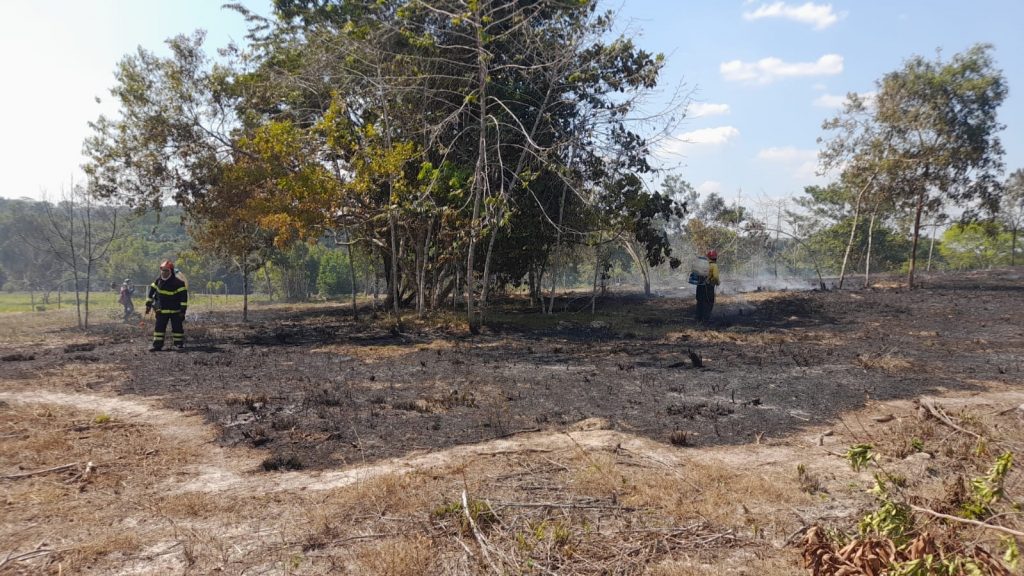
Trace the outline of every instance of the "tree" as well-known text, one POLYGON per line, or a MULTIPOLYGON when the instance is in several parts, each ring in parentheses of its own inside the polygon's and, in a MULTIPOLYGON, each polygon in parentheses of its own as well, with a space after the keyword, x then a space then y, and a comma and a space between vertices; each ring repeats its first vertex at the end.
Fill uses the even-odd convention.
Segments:
POLYGON ((4 209, 0 217, 0 259, 7 273, 6 288, 28 290, 34 310, 36 291, 43 291, 43 302, 47 304, 50 291, 58 289, 64 273, 61 263, 53 256, 46 243, 40 236, 40 231, 46 229, 44 204, 40 202, 13 200, 1 202, 4 209))
POLYGON ((89 125, 94 133, 84 142, 84 151, 90 160, 84 167, 99 197, 114 199, 130 208, 160 210, 171 199, 188 210, 194 201, 201 199, 218 178, 222 166, 235 152, 231 133, 240 125, 233 105, 236 100, 229 86, 230 69, 211 66, 203 50, 204 32, 197 32, 190 36, 181 35, 167 41, 172 56, 161 58, 141 48, 120 61, 115 72, 116 85, 110 90, 120 106, 118 118, 100 117, 89 125))
MULTIPOLYGON (((398 328, 401 306, 413 303, 421 315, 461 284, 470 331, 478 332, 491 286, 536 274, 539 283, 550 252, 563 243, 592 243, 591 233, 607 235, 611 212, 618 201, 598 188, 646 171, 652 121, 642 128, 636 113, 639 102, 655 88, 664 58, 639 49, 628 37, 611 37, 612 15, 598 12, 596 1, 397 0, 341 2, 290 0, 275 3, 276 19, 266 20, 235 6, 251 23, 249 51, 232 53, 229 65, 211 65, 201 56, 201 35, 171 40, 172 57, 159 59, 141 50, 121 63, 114 92, 122 107, 118 120, 99 119, 89 146, 91 169, 107 194, 123 194, 137 205, 156 206, 168 194, 187 209, 194 230, 230 230, 228 224, 209 221, 214 214, 235 216, 246 237, 257 230, 281 250, 291 241, 342 237, 344 244, 377 256, 386 274, 389 304, 398 328)), ((615 232, 636 242, 636 254, 667 256, 668 247, 657 232, 661 221, 651 217, 639 228, 615 232)))
POLYGON ((906 61, 901 69, 889 73, 877 82, 877 96, 870 105, 854 94, 849 95, 842 114, 822 124, 824 129, 835 132, 821 153, 822 168, 841 168, 844 185, 855 193, 850 196, 854 217, 840 275, 842 280, 858 228, 862 207, 870 206, 872 227, 879 209, 888 206, 912 213, 908 284, 913 289, 922 217, 925 212, 941 215, 943 206, 953 204, 964 209, 963 220, 968 221, 982 212, 994 213, 998 208, 1002 147, 997 134, 1003 127, 997 120, 997 110, 1007 95, 1005 79, 994 63, 991 45, 979 44, 945 62, 938 55, 933 61, 916 55, 906 61))
POLYGON ((913 211, 912 242, 907 285, 913 289, 922 214, 933 199, 937 204, 953 203, 965 209, 963 220, 967 221, 981 212, 993 213, 998 209, 999 187, 998 177, 1002 169, 1002 146, 997 134, 1003 127, 998 121, 997 110, 1007 96, 1006 80, 995 66, 991 45, 979 44, 945 62, 940 57, 930 60, 916 56, 907 61, 902 69, 886 74, 878 84, 876 120, 891 143, 892 153, 886 155, 885 170, 894 175, 890 179, 899 187, 893 195, 913 211))
POLYGON ((1010 259, 1010 266, 1016 265, 1017 243, 1019 233, 1024 223, 1024 169, 1018 169, 1011 174, 1004 187, 1005 191, 1001 201, 1000 212, 1001 220, 1006 228, 1010 231, 1011 236, 1010 259))
POLYGON ((339 251, 329 250, 323 252, 320 259, 319 270, 316 281, 316 286, 319 293, 324 296, 337 296, 352 291, 350 271, 350 264, 347 257, 339 251))
POLYGON ((96 200, 92 192, 81 186, 72 184, 70 188, 62 192, 62 200, 54 206, 44 200, 44 227, 24 239, 38 248, 47 252, 63 265, 64 270, 71 274, 76 300, 77 324, 80 329, 87 329, 89 325, 89 298, 94 271, 105 258, 113 242, 119 235, 119 210, 115 207, 104 206, 96 200))
POLYGON ((1010 259, 1009 249, 1011 245, 1010 234, 992 224, 970 223, 965 225, 955 224, 948 228, 943 235, 940 252, 948 265, 958 270, 984 268, 1008 263, 1010 259))

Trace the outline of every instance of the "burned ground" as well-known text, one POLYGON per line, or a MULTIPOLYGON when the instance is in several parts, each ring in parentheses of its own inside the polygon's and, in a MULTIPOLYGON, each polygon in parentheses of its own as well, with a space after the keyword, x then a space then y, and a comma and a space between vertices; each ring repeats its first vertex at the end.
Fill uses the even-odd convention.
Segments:
POLYGON ((189 353, 145 353, 148 327, 105 326, 88 346, 9 351, 25 359, 2 363, 7 375, 44 371, 66 363, 105 361, 119 365, 128 375, 118 393, 156 397, 168 407, 197 412, 222 429, 221 444, 251 446, 267 452, 267 468, 331 468, 501 438, 527 431, 561 430, 587 418, 601 418, 615 429, 665 442, 678 430, 694 445, 735 444, 784 435, 814 424, 825 423, 872 400, 907 398, 953 389, 968 390, 985 381, 1020 380, 1024 330, 1024 282, 1015 271, 930 277, 919 290, 880 289, 851 291, 760 293, 720 297, 713 324, 704 328, 693 325, 690 299, 611 297, 602 300, 595 317, 587 311, 546 317, 514 301, 495 311, 483 335, 469 338, 459 330, 413 323, 394 336, 381 321, 354 321, 346 306, 299 312, 278 309, 256 313, 256 320, 242 325, 225 314, 207 314, 187 324, 189 353))
MULTIPOLYGON (((800 564, 824 574, 822 558, 868 559, 878 536, 838 550, 863 522, 884 509, 866 489, 881 476, 893 483, 889 497, 957 515, 998 458, 1023 452, 1024 279, 1017 269, 927 278, 923 288, 738 294, 721 297, 711 326, 694 326, 691 298, 620 296, 604 299, 593 316, 583 299, 557 302, 568 311, 546 317, 513 299, 491 310, 484 335, 470 338, 444 317, 407 322, 401 335, 388 331, 386 319, 353 320, 344 306, 317 305, 259 307, 250 324, 199 311, 188 325, 189 353, 146 353, 150 326, 100 325, 84 333, 57 327, 68 319, 45 315, 8 316, 0 340, 0 483, 5 521, 0 527, 0 573, 92 574, 245 573, 304 574, 624 574, 672 576, 703 574, 794 574, 800 564), (854 469, 843 453, 858 445, 865 460, 854 469)), ((991 527, 935 522, 925 509, 907 524, 950 558, 982 558, 1010 551, 991 527)), ((1007 496, 992 504, 990 521, 1019 534, 1018 495, 1024 487, 1024 475, 1015 466, 1002 481, 1007 496)))

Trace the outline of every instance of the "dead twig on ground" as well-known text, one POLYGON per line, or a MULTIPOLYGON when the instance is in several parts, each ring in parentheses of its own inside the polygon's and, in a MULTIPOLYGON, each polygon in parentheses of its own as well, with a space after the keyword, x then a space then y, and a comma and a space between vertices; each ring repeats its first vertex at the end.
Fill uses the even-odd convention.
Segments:
POLYGON ((951 418, 942 411, 939 407, 935 405, 933 400, 929 398, 922 398, 919 404, 923 407, 932 415, 946 425, 958 431, 972 436, 978 439, 982 439, 982 435, 966 429, 953 422, 951 418))
POLYGON ((626 512, 632 512, 638 510, 635 508, 614 505, 586 504, 568 503, 540 502, 507 502, 495 501, 496 506, 515 508, 543 508, 566 509, 586 509, 609 510, 614 510, 626 512))
POLYGON ((11 480, 26 478, 33 476, 54 472, 58 472, 74 468, 79 466, 79 463, 71 463, 50 468, 17 474, 2 476, 0 479, 11 480))
POLYGON ((55 549, 43 549, 39 549, 13 556, 9 553, 0 564, 0 569, 10 563, 22 561, 57 552, 59 551, 55 549))
POLYGON ((911 504, 907 504, 910 508, 916 511, 936 517, 952 521, 976 526, 987 529, 1001 532, 1018 537, 1024 537, 1024 531, 1016 530, 1002 526, 987 523, 979 521, 950 515, 938 512, 911 504))
POLYGON ((473 534, 479 545, 485 560, 494 574, 500 573, 491 558, 488 549, 487 540, 480 531, 475 522, 470 511, 467 492, 464 488, 461 495, 463 510, 473 534))

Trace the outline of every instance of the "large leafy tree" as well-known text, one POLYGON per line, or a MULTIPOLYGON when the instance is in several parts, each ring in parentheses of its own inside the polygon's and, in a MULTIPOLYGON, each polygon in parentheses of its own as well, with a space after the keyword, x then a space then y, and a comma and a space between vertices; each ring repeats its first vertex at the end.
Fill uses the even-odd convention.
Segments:
POLYGON ((854 206, 854 218, 844 258, 843 272, 856 237, 860 215, 865 205, 871 208, 873 226, 877 211, 889 207, 910 214, 911 243, 907 285, 913 287, 923 214, 938 218, 949 205, 960 207, 965 222, 984 212, 993 213, 998 209, 1003 150, 997 133, 1003 128, 996 114, 1007 94, 1006 80, 995 64, 991 45, 979 44, 944 61, 940 55, 931 60, 917 55, 907 60, 901 69, 889 73, 877 82, 877 94, 871 105, 851 94, 841 114, 823 125, 834 134, 823 149, 822 167, 842 169, 842 180, 851 194, 846 201, 854 206))
POLYGON ((251 51, 235 52, 232 67, 211 65, 201 55, 201 35, 171 40, 172 57, 161 59, 143 51, 122 61, 114 94, 123 107, 120 119, 99 119, 87 147, 93 160, 89 169, 106 195, 122 195, 138 206, 155 206, 169 196, 187 208, 208 246, 243 237, 276 244, 332 237, 381 256, 396 322, 400 304, 413 301, 421 313, 461 283, 471 330, 477 331, 493 278, 515 281, 523 270, 543 270, 549 252, 563 243, 591 243, 593 233, 629 238, 648 265, 656 265, 669 255, 655 214, 672 212, 662 197, 622 184, 649 170, 646 131, 632 121, 639 104, 656 85, 663 59, 640 49, 629 38, 609 36, 613 20, 591 1, 356 0, 352 1, 278 0, 275 20, 263 19, 235 6, 251 23, 251 51), (247 230, 232 236, 225 217, 247 230))
POLYGON ((342 199, 335 220, 354 234, 383 248, 394 305, 412 285, 418 307, 437 301, 454 275, 462 275, 471 329, 480 322, 473 305, 484 302, 494 273, 503 281, 515 281, 526 270, 543 270, 549 252, 563 242, 588 242, 589 225, 612 221, 602 217, 624 203, 636 210, 634 219, 623 213, 621 221, 647 228, 629 231, 645 243, 639 251, 657 263, 666 257, 667 247, 653 248, 660 241, 653 219, 641 215, 656 203, 644 207, 596 190, 599 186, 651 168, 646 164, 646 141, 628 126, 640 94, 654 88, 663 59, 640 50, 629 39, 601 40, 612 22, 590 2, 294 2, 277 2, 280 22, 262 37, 271 61, 302 82, 289 89, 287 76, 274 90, 298 102, 330 102, 320 118, 309 117, 313 132, 323 139, 323 157, 337 163, 342 199), (305 42, 304 58, 283 58, 305 42), (591 210, 596 217, 577 217, 591 210))

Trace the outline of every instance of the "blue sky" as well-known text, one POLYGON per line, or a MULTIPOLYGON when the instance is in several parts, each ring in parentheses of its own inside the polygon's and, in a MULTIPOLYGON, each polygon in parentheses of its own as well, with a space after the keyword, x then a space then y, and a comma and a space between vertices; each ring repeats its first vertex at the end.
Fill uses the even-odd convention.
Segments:
POLYGON ((1010 94, 999 113, 1007 129, 1001 133, 1008 172, 1024 166, 1024 93, 1024 40, 1019 28, 1024 20, 1024 2, 1013 0, 981 0, 973 2, 934 0, 804 2, 625 0, 618 14, 641 32, 635 42, 667 55, 666 81, 682 81, 696 91, 690 114, 677 135, 679 140, 667 144, 666 163, 682 164, 676 171, 701 191, 717 191, 730 201, 742 191, 744 205, 798 195, 805 185, 827 181, 815 176, 817 143, 823 120, 835 114, 847 92, 867 93, 875 90, 875 81, 915 54, 932 57, 940 47, 946 58, 981 41, 995 45, 995 59, 1007 79, 1010 94))
MULTIPOLYGON (((871 93, 875 81, 914 54, 932 56, 939 47, 947 57, 978 42, 994 43, 996 60, 1007 78, 1011 94, 1000 111, 1008 171, 1024 167, 1024 93, 1024 36, 1017 31, 1024 20, 1024 2, 1017 0, 934 0, 798 2, 647 0, 614 0, 607 5, 618 12, 620 26, 634 36, 639 46, 666 54, 665 88, 684 82, 695 98, 675 140, 663 143, 662 160, 702 192, 717 191, 731 201, 741 192, 745 205, 799 194, 805 185, 825 182, 813 174, 821 121, 835 113, 846 92, 871 93)), ((220 9, 220 0, 53 0, 46 2, 7 2, 0 26, 0 56, 6 77, 0 103, 5 111, 4 138, 0 140, 0 197, 58 198, 73 178, 80 179, 81 143, 88 134, 87 122, 111 110, 108 95, 116 62, 139 45, 161 53, 165 37, 206 28, 210 48, 243 39, 245 26, 238 14, 220 9)), ((244 5, 267 14, 268 0, 242 0, 244 5)))

